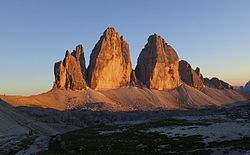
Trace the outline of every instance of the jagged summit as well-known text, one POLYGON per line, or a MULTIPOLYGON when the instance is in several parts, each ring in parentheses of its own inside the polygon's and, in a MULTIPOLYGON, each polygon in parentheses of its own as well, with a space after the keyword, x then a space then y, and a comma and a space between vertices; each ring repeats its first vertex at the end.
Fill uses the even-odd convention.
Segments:
POLYGON ((129 85, 130 81, 130 76, 132 69, 131 63, 129 46, 122 35, 121 38, 114 28, 107 28, 104 32, 100 39, 97 43, 92 51, 90 58, 90 63, 88 69, 88 80, 90 88, 97 90, 102 90, 113 89, 129 85))
POLYGON ((176 52, 161 36, 154 34, 149 37, 145 46, 142 50, 137 60, 137 64, 134 72, 132 69, 129 46, 124 37, 119 35, 115 28, 109 26, 103 33, 99 40, 96 44, 90 56, 90 62, 87 70, 86 67, 83 49, 83 45, 78 45, 72 53, 67 49, 64 60, 56 63, 54 68, 55 80, 53 88, 77 90, 86 89, 87 86, 95 90, 106 90, 115 89, 126 86, 133 86, 146 87, 150 89, 155 89, 160 90, 177 88, 182 81, 194 88, 200 90, 205 86, 220 89, 234 89, 231 85, 217 78, 207 79, 209 78, 204 78, 200 72, 200 68, 198 66, 194 71, 188 62, 183 60, 179 62, 179 58, 176 52))
POLYGON ((213 88, 222 89, 234 89, 232 88, 234 87, 229 84, 221 80, 216 77, 214 77, 210 79, 206 78, 204 78, 204 84, 209 87, 213 88))
POLYGON ((191 66, 187 61, 183 60, 182 59, 179 63, 179 71, 181 79, 181 80, 190 86, 195 88, 199 90, 201 90, 203 87, 204 86, 203 81, 203 77, 200 72, 200 69, 197 67, 194 71, 191 66))
POLYGON ((53 88, 67 89, 76 90, 81 90, 86 88, 86 80, 85 82, 86 72, 85 61, 83 49, 82 45, 78 45, 74 51, 71 54, 69 50, 66 51, 65 57, 63 61, 60 61, 56 63, 55 62, 54 69, 55 80, 53 88))
POLYGON ((162 37, 155 34, 152 34, 148 39, 148 41, 145 46, 142 50, 137 61, 137 65, 135 70, 137 78, 145 85, 149 88, 161 90, 166 89, 176 88, 179 84, 180 82, 179 71, 178 73, 179 60, 178 56, 174 49, 169 45, 168 45, 162 37))

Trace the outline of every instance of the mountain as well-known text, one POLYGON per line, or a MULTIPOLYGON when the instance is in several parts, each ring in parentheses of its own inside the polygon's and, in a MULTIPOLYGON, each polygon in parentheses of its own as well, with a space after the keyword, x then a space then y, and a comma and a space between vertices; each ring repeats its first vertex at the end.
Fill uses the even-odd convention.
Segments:
POLYGON ((179 64, 179 58, 177 54, 173 48, 165 42, 165 41, 162 37, 155 34, 149 37, 147 43, 141 52, 138 59, 136 69, 135 67, 135 72, 138 79, 139 80, 150 89, 156 89, 161 90, 175 88, 180 84, 180 80, 178 68, 179 64))
POLYGON ((192 87, 197 88, 195 89, 201 90, 204 86, 203 81, 203 77, 200 73, 200 70, 197 66, 196 70, 193 70, 191 66, 187 61, 183 60, 182 59, 179 63, 179 73, 182 81, 191 86, 192 87))
POLYGON ((215 77, 214 77, 211 79, 205 78, 204 80, 204 84, 209 87, 220 89, 234 89, 232 88, 234 87, 229 84, 215 77))
POLYGON ((245 85, 246 88, 250 88, 250 79, 245 85))
POLYGON ((83 48, 82 45, 78 45, 75 50, 71 53, 67 50, 64 60, 56 63, 54 68, 55 80, 53 89, 45 93, 26 97, 22 96, 0 96, 1 99, 14 106, 28 106, 48 108, 53 108, 58 110, 77 109, 102 110, 119 111, 147 110, 199 108, 210 106, 219 106, 243 101, 249 98, 234 90, 231 85, 217 78, 208 79, 203 77, 198 67, 194 70, 188 62, 184 60, 180 61, 176 51, 160 36, 156 34, 150 35, 138 58, 135 70, 132 69, 129 46, 124 37, 119 35, 117 31, 113 28, 107 28, 104 32, 92 51, 89 65, 86 70, 83 48))
POLYGON ((246 86, 241 86, 236 88, 236 90, 237 90, 242 93, 247 95, 250 96, 250 80, 244 85, 246 86))
POLYGON ((54 68, 55 81, 53 86, 56 90, 56 88, 61 88, 75 90, 79 90, 86 89, 86 80, 85 82, 86 73, 85 60, 84 56, 83 49, 82 45, 78 45, 75 50, 71 53, 69 52, 71 51, 66 51, 65 57, 63 61, 58 61, 60 62, 55 63, 54 68))
POLYGON ((90 59, 90 64, 88 68, 89 87, 95 90, 104 90, 113 89, 129 85, 130 81, 130 76, 132 69, 131 63, 129 46, 122 35, 121 38, 114 28, 108 28, 103 34, 100 39, 95 46, 91 54, 90 59))

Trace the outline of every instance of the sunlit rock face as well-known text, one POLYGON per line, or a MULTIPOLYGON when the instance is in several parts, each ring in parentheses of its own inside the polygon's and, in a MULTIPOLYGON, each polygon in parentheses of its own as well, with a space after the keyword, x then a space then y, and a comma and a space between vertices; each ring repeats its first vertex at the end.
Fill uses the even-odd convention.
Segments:
POLYGON ((82 45, 78 45, 75 50, 71 53, 68 51, 66 52, 64 60, 56 63, 55 62, 54 69, 55 80, 53 88, 68 89, 75 90, 79 90, 86 89, 86 80, 85 82, 86 72, 85 61, 83 49, 82 45))
POLYGON ((234 89, 233 86, 232 86, 229 84, 215 77, 211 78, 213 79, 204 78, 204 84, 209 87, 213 88, 222 89, 234 89))
POLYGON ((122 35, 121 38, 114 28, 107 28, 95 46, 91 54, 90 59, 90 63, 88 69, 88 80, 90 88, 97 90, 105 90, 118 88, 124 86, 130 85, 130 76, 132 69, 131 63, 129 46, 122 35))
POLYGON ((192 87, 196 88, 196 89, 200 90, 202 89, 204 84, 203 83, 203 77, 201 73, 200 74, 200 70, 197 66, 196 70, 193 70, 191 66, 187 61, 183 60, 182 59, 179 63, 179 72, 181 80, 192 87))
POLYGON ((179 63, 179 59, 177 54, 173 48, 165 42, 165 41, 162 37, 155 34, 149 37, 147 43, 141 52, 137 61, 137 65, 135 70, 136 76, 138 79, 140 81, 149 88, 152 89, 164 90, 165 89, 171 89, 177 87, 180 83, 179 70, 178 72, 179 63))

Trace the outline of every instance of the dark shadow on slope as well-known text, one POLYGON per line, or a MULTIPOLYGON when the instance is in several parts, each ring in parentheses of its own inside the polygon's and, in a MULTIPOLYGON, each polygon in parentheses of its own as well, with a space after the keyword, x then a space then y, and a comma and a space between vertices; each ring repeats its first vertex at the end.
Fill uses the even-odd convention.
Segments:
MULTIPOLYGON (((60 123, 82 127, 91 126, 102 124, 111 124, 115 123, 119 124, 128 123, 136 123, 148 121, 160 120, 162 119, 178 117, 193 116, 203 116, 216 115, 216 114, 220 115, 223 109, 225 113, 230 113, 230 111, 235 112, 236 108, 239 112, 249 109, 250 112, 250 101, 244 102, 236 103, 229 106, 227 105, 222 107, 218 107, 212 106, 204 108, 196 109, 195 108, 182 110, 166 110, 160 109, 152 111, 142 111, 136 110, 138 111, 121 112, 99 111, 75 109, 63 111, 59 111, 54 109, 47 109, 36 107, 17 107, 16 109, 25 115, 27 115, 39 121, 46 123, 60 123)), ((102 105, 101 103, 97 103, 97 106, 102 105)))

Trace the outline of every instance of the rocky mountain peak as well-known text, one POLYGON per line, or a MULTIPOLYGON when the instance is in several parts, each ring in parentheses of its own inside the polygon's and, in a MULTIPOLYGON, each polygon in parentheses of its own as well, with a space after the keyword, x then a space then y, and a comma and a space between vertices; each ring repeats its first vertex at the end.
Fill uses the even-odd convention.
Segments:
POLYGON ((92 51, 90 58, 90 64, 88 68, 88 73, 89 85, 92 89, 99 90, 115 89, 124 86, 129 85, 130 81, 130 76, 132 69, 129 46, 125 40, 124 37, 120 37, 118 33, 114 28, 107 28, 104 32, 100 39, 97 43, 92 51))
POLYGON ((181 80, 187 84, 199 90, 201 90, 203 87, 203 79, 201 74, 200 73, 200 69, 197 67, 194 71, 191 66, 187 61, 183 60, 182 59, 179 63, 179 71, 181 80))
POLYGON ((148 41, 145 46, 142 50, 137 61, 137 65, 135 70, 137 78, 145 85, 149 88, 157 89, 161 90, 165 89, 169 89, 177 87, 179 85, 180 81, 178 69, 179 63, 179 59, 177 54, 173 48, 165 42, 165 41, 162 37, 157 35, 158 34, 152 34, 148 39, 148 41))
POLYGON ((55 80, 53 88, 67 89, 76 90, 81 90, 86 88, 86 83, 85 79, 86 75, 85 73, 86 71, 85 64, 85 60, 84 56, 83 49, 82 45, 78 45, 74 51, 71 54, 69 50, 66 51, 65 57, 63 61, 60 61, 56 63, 55 62, 54 69, 55 80))

